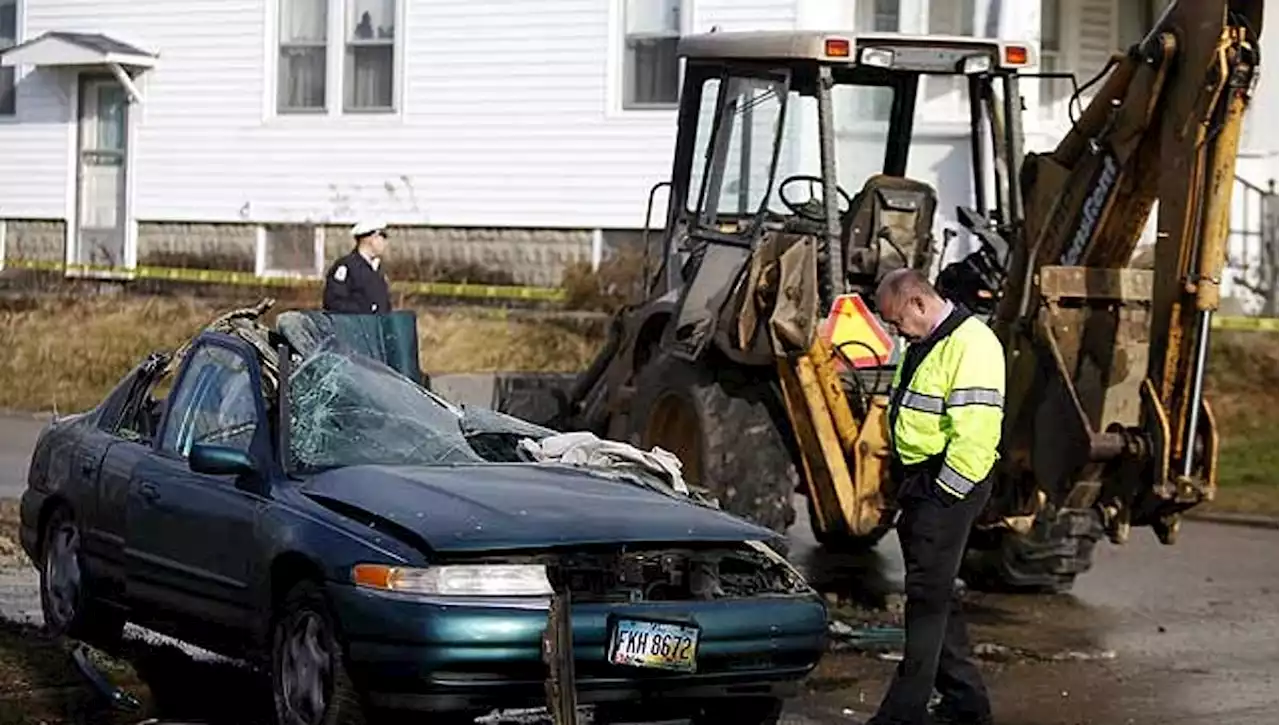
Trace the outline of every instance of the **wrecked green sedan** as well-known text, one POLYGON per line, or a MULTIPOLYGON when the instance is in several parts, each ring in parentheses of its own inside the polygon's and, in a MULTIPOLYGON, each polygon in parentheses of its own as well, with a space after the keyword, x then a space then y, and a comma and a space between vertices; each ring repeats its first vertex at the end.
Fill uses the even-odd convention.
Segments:
POLYGON ((338 318, 315 312, 282 312, 271 328, 262 322, 265 305, 223 316, 174 354, 156 354, 141 363, 93 410, 53 422, 38 439, 22 504, 22 544, 40 571, 44 616, 51 630, 110 647, 127 621, 262 667, 272 684, 280 725, 356 724, 375 708, 433 712, 430 722, 464 722, 493 709, 542 705, 549 671, 543 655, 551 604, 566 605, 577 702, 598 704, 596 722, 688 717, 699 723, 772 723, 825 649, 824 602, 786 561, 765 545, 775 534, 721 511, 684 486, 668 458, 583 434, 561 434, 486 410, 455 406, 416 382, 416 337, 412 317, 338 318))

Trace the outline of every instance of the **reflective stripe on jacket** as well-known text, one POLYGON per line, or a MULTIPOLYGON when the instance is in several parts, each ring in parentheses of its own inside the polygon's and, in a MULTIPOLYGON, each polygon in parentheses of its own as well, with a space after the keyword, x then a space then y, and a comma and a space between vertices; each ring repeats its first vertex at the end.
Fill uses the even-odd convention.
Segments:
POLYGON ((985 323, 958 308, 929 336, 909 347, 893 377, 889 414, 893 449, 901 464, 909 468, 936 459, 936 483, 952 496, 963 498, 987 477, 999 456, 998 447, 1001 437, 1006 372, 1003 346, 985 323))

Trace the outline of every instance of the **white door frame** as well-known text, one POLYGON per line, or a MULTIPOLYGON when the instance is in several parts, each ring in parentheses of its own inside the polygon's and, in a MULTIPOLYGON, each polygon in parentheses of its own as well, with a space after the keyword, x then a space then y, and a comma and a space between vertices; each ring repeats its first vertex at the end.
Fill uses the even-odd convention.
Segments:
POLYGON ((136 264, 137 227, 134 215, 134 192, 135 182, 134 165, 136 140, 137 106, 124 88, 106 69, 99 71, 87 71, 73 75, 71 92, 71 149, 68 209, 67 238, 65 260, 68 266, 68 276, 80 276, 102 278, 131 278, 136 264), (86 124, 87 104, 96 102, 96 95, 90 90, 105 85, 120 86, 124 101, 124 151, 121 158, 123 173, 117 212, 122 236, 121 255, 110 270, 86 270, 74 269, 83 261, 81 231, 83 151, 87 132, 96 130, 86 124))

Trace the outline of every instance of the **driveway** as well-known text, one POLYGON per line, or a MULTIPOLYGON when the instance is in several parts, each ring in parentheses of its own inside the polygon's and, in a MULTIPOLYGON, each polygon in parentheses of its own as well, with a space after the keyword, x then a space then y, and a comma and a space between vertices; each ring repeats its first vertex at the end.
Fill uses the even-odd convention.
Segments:
POLYGON ((30 453, 40 431, 45 424, 44 420, 31 417, 0 416, 0 498, 18 498, 25 487, 30 453))

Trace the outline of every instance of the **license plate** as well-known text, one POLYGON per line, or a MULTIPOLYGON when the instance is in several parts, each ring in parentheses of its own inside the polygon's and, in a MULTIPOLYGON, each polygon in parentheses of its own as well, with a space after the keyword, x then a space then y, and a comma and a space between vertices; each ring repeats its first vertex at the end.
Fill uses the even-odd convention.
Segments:
POLYGON ((609 660, 612 664, 690 672, 695 671, 699 632, 697 627, 672 623, 620 618, 615 621, 609 649, 609 660))

